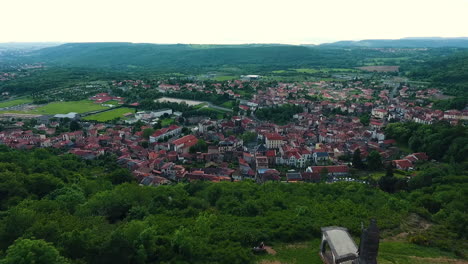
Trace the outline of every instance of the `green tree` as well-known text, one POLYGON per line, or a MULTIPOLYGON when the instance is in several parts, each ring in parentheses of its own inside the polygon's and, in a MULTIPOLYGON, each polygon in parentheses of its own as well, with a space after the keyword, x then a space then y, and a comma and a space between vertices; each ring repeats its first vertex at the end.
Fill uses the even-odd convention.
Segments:
POLYGON ((70 131, 76 131, 81 129, 81 125, 75 120, 74 120, 70 122, 69 127, 70 131))
POLYGON ((327 168, 323 168, 320 172, 320 177, 322 182, 326 182, 329 179, 328 174, 329 172, 327 168))
POLYGON ((382 167, 382 161, 380 153, 376 151, 371 151, 368 156, 367 159, 368 166, 370 170, 380 170, 382 167))
POLYGON ((202 152, 206 152, 208 150, 208 146, 206 142, 204 140, 200 139, 199 139, 195 145, 190 147, 189 150, 190 153, 202 152))
POLYGON ((147 128, 143 130, 143 136, 145 139, 149 139, 149 137, 153 134, 155 130, 152 128, 147 128))
POLYGON ((353 155, 352 162, 354 168, 360 169, 364 168, 364 164, 363 164, 361 156, 361 152, 359 148, 358 148, 354 151, 353 155))
POLYGON ((369 114, 365 114, 359 117, 360 121, 364 126, 368 126, 370 122, 370 118, 369 114))
POLYGON ((14 244, 9 247, 6 253, 6 257, 0 261, 0 264, 65 264, 69 263, 69 261, 60 255, 58 250, 50 243, 43 240, 23 239, 20 238, 14 242, 14 244))

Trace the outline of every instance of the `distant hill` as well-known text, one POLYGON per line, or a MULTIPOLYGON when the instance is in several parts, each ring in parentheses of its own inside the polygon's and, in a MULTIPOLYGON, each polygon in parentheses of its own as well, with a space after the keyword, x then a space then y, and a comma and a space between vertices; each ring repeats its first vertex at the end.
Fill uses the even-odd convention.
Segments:
POLYGON ((357 41, 340 41, 332 43, 321 44, 320 47, 357 47, 380 48, 438 48, 449 47, 464 48, 468 48, 468 38, 444 38, 432 37, 430 38, 413 38, 391 39, 372 39, 357 41))
POLYGON ((62 66, 128 69, 148 68, 170 70, 178 70, 215 67, 226 65, 239 65, 247 67, 253 65, 267 68, 284 67, 316 66, 331 67, 348 67, 359 66, 358 62, 365 58, 375 56, 383 56, 379 53, 365 52, 358 50, 348 52, 338 51, 334 49, 320 49, 312 47, 290 45, 270 44, 226 45, 198 45, 176 44, 169 45, 155 44, 113 43, 70 43, 42 49, 31 53, 25 58, 36 62, 39 61, 62 66))
POLYGON ((418 54, 412 53, 405 54, 387 53, 376 50, 368 50, 357 47, 346 50, 338 46, 327 46, 267 44, 219 45, 161 44, 113 43, 69 43, 62 45, 41 49, 25 55, 24 59, 35 62, 43 62, 54 65, 69 67, 104 68, 142 70, 148 70, 153 69, 171 72, 176 71, 188 71, 193 72, 199 69, 217 69, 221 66, 234 65, 246 70, 252 69, 263 70, 281 69, 295 67, 327 67, 338 68, 365 66, 365 61, 374 58, 412 57, 418 54))
MULTIPOLYGON (((70 43, 33 50, 10 53, 4 53, 3 60, 17 62, 44 62, 50 66, 71 67, 140 71, 154 70, 166 72, 188 72, 192 73, 218 69, 225 66, 234 66, 241 69, 247 73, 253 71, 259 72, 290 68, 309 67, 349 68, 353 67, 367 66, 371 63, 375 63, 374 58, 396 65, 401 62, 389 60, 393 58, 404 57, 409 61, 417 60, 424 61, 437 54, 433 51, 414 51, 386 52, 366 49, 366 47, 468 47, 468 39, 416 38, 418 39, 345 41, 315 46, 311 45, 257 44, 233 45, 170 44, 128 43, 124 42, 108 43, 70 43)), ((447 54, 453 51, 443 51, 447 54)), ((37 47, 31 43, 30 47, 37 47)))
POLYGON ((57 46, 64 43, 48 42, 8 42, 6 43, 0 43, 0 51, 3 50, 14 50, 21 51, 36 50, 48 47, 57 46))

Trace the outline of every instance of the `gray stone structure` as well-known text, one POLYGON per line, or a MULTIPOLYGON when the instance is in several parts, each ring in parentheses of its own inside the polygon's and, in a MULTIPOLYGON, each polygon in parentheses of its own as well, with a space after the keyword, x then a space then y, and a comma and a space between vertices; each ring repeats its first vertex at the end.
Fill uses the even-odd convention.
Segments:
POLYGON ((322 240, 319 254, 322 260, 326 264, 377 264, 377 259, 379 244, 379 231, 375 220, 371 220, 370 226, 362 232, 359 248, 357 246, 346 228, 333 226, 322 228, 322 240))

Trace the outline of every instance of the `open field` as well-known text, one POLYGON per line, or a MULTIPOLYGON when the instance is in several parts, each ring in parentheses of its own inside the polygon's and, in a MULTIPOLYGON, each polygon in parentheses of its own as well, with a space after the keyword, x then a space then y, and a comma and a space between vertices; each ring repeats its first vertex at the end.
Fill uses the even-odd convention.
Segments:
MULTIPOLYGON (((455 255, 451 253, 442 251, 438 249, 420 246, 404 242, 381 242, 380 244, 378 262, 382 264, 440 264, 444 263, 463 264, 468 264, 468 262, 463 260, 457 259, 455 255)), ((276 244, 271 247, 277 252, 273 255, 266 255, 258 256, 257 263, 262 264, 307 264, 323 264, 318 254, 319 250, 320 240, 315 240, 311 242, 307 242, 288 244, 276 244)))
POLYGON ((113 110, 112 110, 87 116, 82 119, 86 120, 104 122, 112 120, 116 118, 121 118, 125 117, 123 115, 127 113, 134 113, 136 109, 128 108, 118 108, 113 110))
POLYGON ((0 108, 2 108, 14 106, 23 104, 28 103, 30 103, 34 100, 27 98, 23 98, 21 99, 17 99, 8 101, 0 102, 0 108))

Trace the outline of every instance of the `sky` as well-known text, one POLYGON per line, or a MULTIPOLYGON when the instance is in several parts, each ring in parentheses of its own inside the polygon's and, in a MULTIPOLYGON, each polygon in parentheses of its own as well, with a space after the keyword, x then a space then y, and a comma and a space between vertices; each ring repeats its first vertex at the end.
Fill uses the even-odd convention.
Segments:
POLYGON ((468 37, 468 0, 163 0, 0 0, 0 42, 105 42, 114 41, 119 42, 225 44, 258 43, 314 44, 342 40, 380 39, 391 39, 409 37, 468 37))

